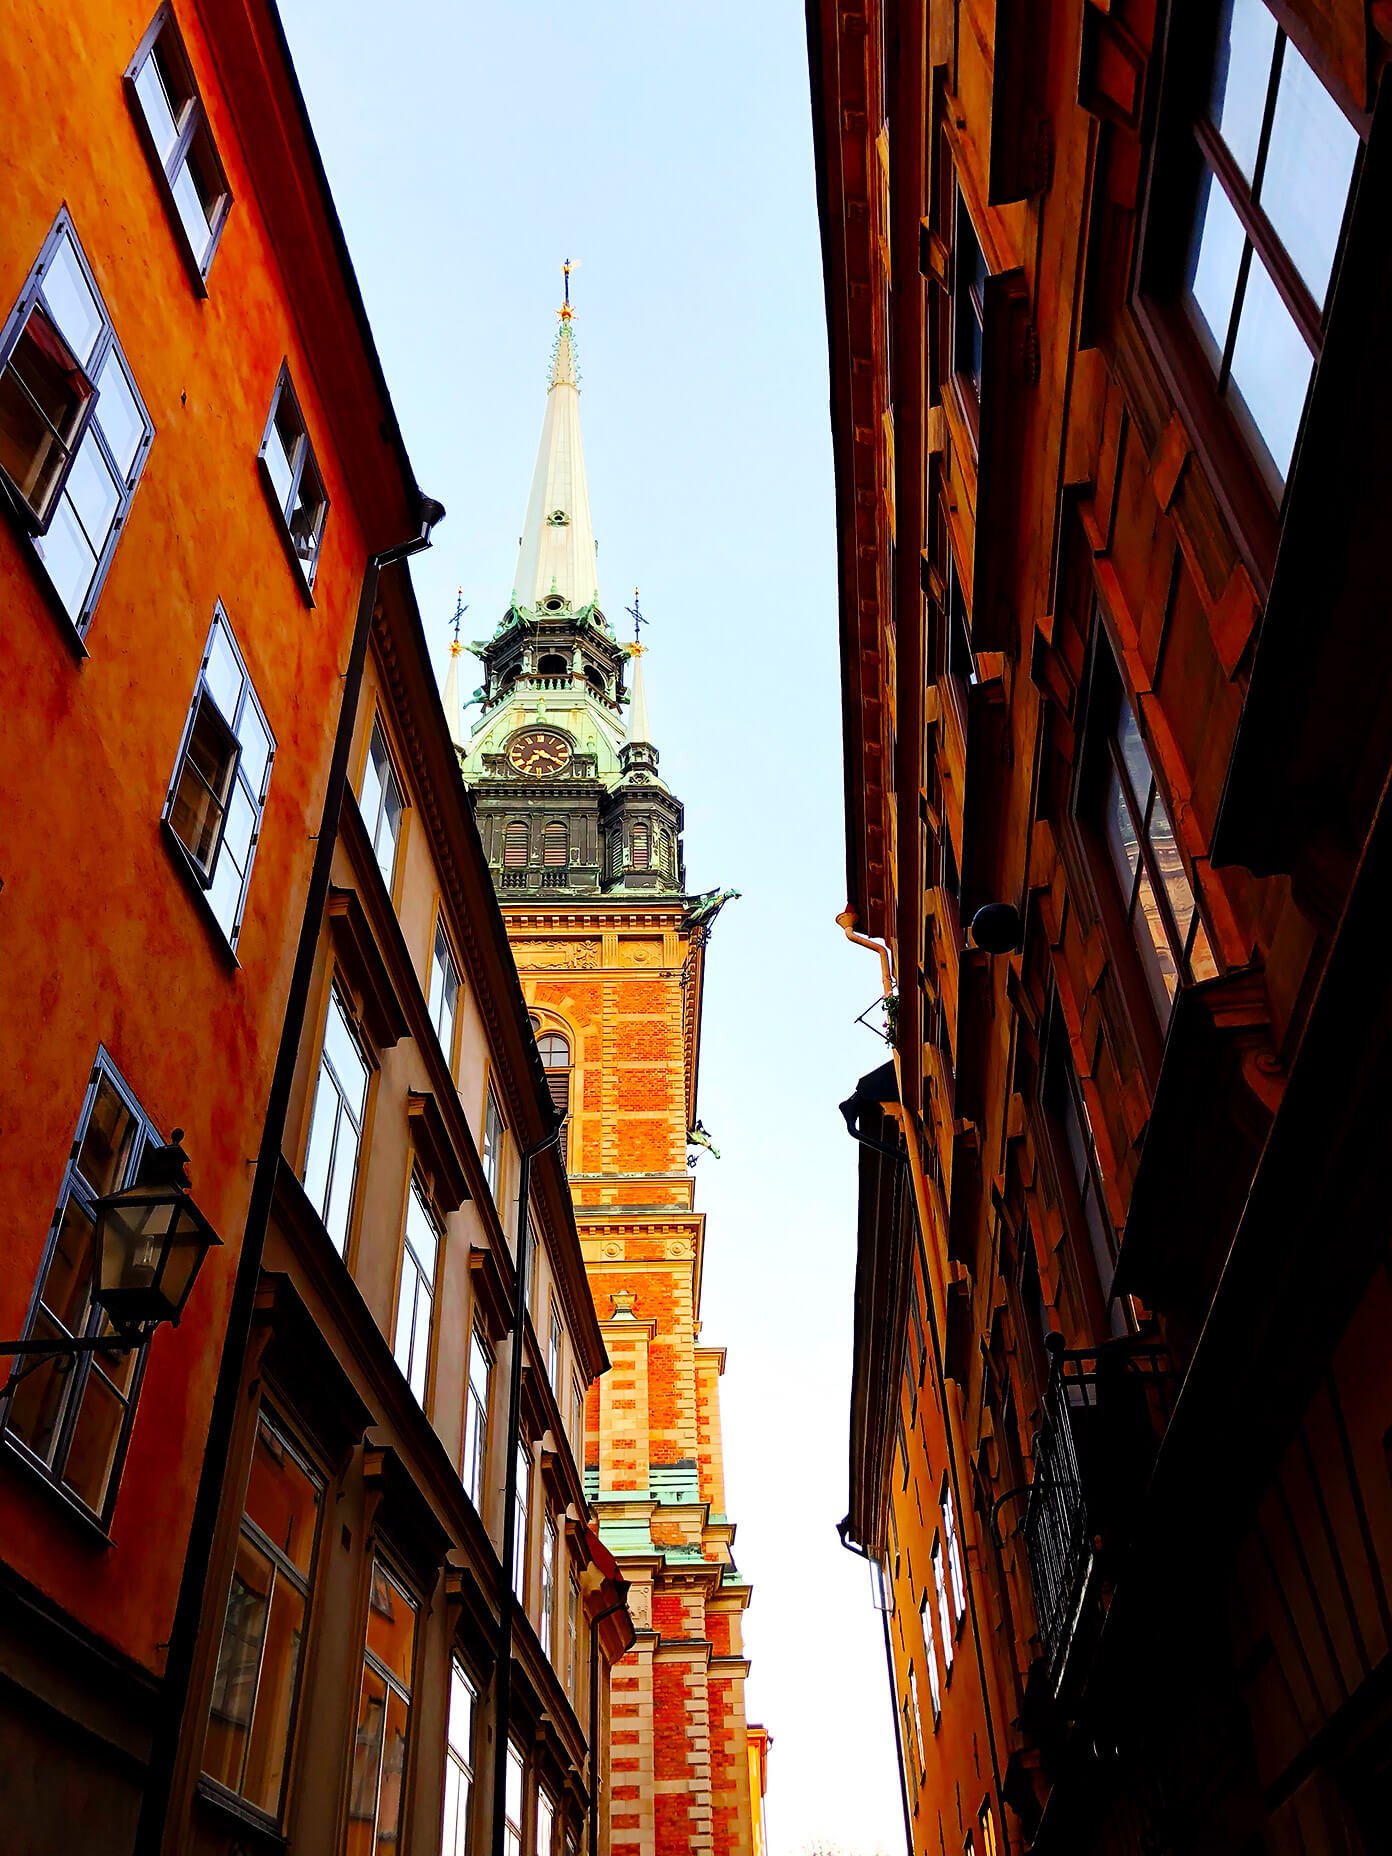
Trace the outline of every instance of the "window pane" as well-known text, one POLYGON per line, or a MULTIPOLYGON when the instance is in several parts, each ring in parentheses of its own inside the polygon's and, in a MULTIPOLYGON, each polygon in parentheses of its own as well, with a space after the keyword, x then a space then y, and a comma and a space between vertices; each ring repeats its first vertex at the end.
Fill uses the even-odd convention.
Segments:
POLYGON ((235 744, 210 701, 200 698, 183 756, 169 814, 171 828, 205 874, 212 872, 214 852, 235 767, 235 744))
MULTIPOLYGON (((417 1369, 413 1356, 419 1285, 419 1271, 408 1249, 403 1260, 393 1343, 393 1355, 419 1401, 423 1402, 416 1385, 417 1369)), ((422 1346, 419 1350, 423 1361, 424 1351, 422 1346)))
POLYGON ((1195 905, 1193 892, 1188 880, 1164 803, 1157 791, 1153 802, 1147 836, 1153 852, 1159 877, 1175 923, 1181 936, 1186 936, 1195 905))
POLYGON ((1275 42, 1276 24, 1263 0, 1227 0, 1218 36, 1209 113, 1249 183, 1254 175, 1275 42))
MULTIPOLYGON (((72 1367, 67 1361, 46 1361, 29 1371, 16 1388, 11 1401, 7 1422, 8 1428, 24 1441, 33 1452, 46 1462, 50 1463, 72 1381, 72 1367)), ((32 1325, 32 1337, 41 1340, 57 1336, 60 1331, 53 1322, 40 1314, 32 1325)))
POLYGON ((120 359, 113 347, 107 357, 97 384, 99 397, 95 414, 123 477, 128 477, 145 430, 145 425, 120 359))
POLYGON ((203 676, 214 699, 229 727, 234 725, 245 679, 239 662, 224 625, 219 618, 212 629, 203 676))
POLYGON ((217 195, 215 191, 206 190, 206 181, 201 186, 192 153, 181 163, 172 180, 172 190, 177 210, 197 263, 202 267, 211 237, 210 215, 217 195))
POLYGON ((339 1116, 329 1201, 324 1220, 329 1235, 342 1256, 346 1251, 359 1142, 359 1135, 346 1114, 339 1116))
POLYGON ((273 1429, 264 1420, 260 1423, 249 1478, 245 1513, 307 1580, 312 1562, 319 1505, 319 1487, 273 1429))
POLYGON ((244 872, 247 864, 256 817, 255 810, 247 796, 244 784, 239 779, 234 785, 228 808, 227 822, 223 843, 223 852, 230 855, 235 864, 238 876, 244 872))
POLYGON ((1196 926, 1193 942, 1189 958, 1190 977, 1198 983, 1217 977, 1218 969, 1206 932, 1201 921, 1196 926))
POLYGON ((413 1185, 409 1195, 406 1228, 408 1243, 418 1260, 428 1288, 433 1282, 435 1269, 438 1234, 417 1189, 413 1185))
POLYGON ((367 1647, 404 1688, 410 1689, 414 1646, 415 1606, 399 1584, 379 1561, 374 1563, 367 1627, 367 1647))
POLYGON ((135 88, 162 164, 166 164, 178 140, 178 129, 169 98, 159 72, 155 56, 151 53, 135 78, 135 88))
POLYGON ((1224 190, 1211 171, 1205 168, 1201 176, 1189 261, 1188 284, 1193 302, 1212 344, 1214 365, 1224 350, 1245 238, 1240 222, 1224 190))
POLYGON ((448 1745, 465 1766, 472 1765, 473 1725, 475 1699, 474 1690, 456 1661, 452 1667, 448 1722, 448 1745))
POLYGON ((335 1081, 321 1068, 315 1095, 304 1173, 305 1193, 322 1217, 327 1209, 326 1192, 333 1149, 334 1128, 338 1117, 340 1099, 335 1081))
POLYGON ((220 854, 207 893, 209 906, 229 942, 233 941, 238 907, 242 889, 242 876, 231 856, 220 854))
POLYGON ((348 1856, 373 1856, 385 1726, 387 1685, 380 1675, 369 1667, 364 1667, 354 1745, 346 1845, 348 1856))
POLYGON ((267 1629, 274 1573, 272 1562, 244 1533, 239 1537, 213 1686, 202 1769, 236 1792, 242 1789, 259 1673, 267 1629))
POLYGON ((446 1763, 444 1810, 441 1839, 441 1856, 467 1856, 468 1843, 469 1777, 451 1756, 446 1763))
POLYGON ((65 233, 59 239, 51 263, 42 280, 42 293, 59 328, 79 361, 85 366, 104 327, 104 316, 88 285, 70 239, 65 233))
POLYGON ((364 1107, 369 1071, 350 1026, 336 990, 332 992, 325 1033, 325 1046, 355 1119, 360 1122, 364 1107))
POLYGON ((45 534, 34 538, 33 545, 46 570, 63 607, 74 621, 78 621, 95 570, 96 558, 79 524, 71 504, 65 494, 60 500, 45 534))
POLYGON ((287 507, 293 483, 294 469, 291 455, 281 434, 278 420, 273 422, 266 441, 263 456, 282 510, 287 507))
POLYGON ((1231 364, 1232 384, 1252 418, 1283 481, 1288 472, 1312 370, 1311 354, 1259 259, 1253 255, 1231 364))
POLYGON ((95 438, 90 436, 84 440, 73 462, 66 490, 94 552, 99 555, 105 544, 120 505, 120 490, 95 438))
POLYGON ((1177 982, 1175 962, 1157 898, 1148 874, 1143 873, 1138 887, 1133 924, 1134 935, 1157 1008, 1163 1018, 1167 1017, 1177 982))
POLYGON ((1269 148, 1260 193, 1260 202, 1318 304, 1323 306, 1360 138, 1289 39, 1285 45, 1269 148))
POLYGON ((263 788, 265 772, 272 750, 272 744, 268 731, 255 703, 249 700, 244 705, 237 732, 241 747, 241 770, 254 794, 259 800, 263 788))
POLYGON ((291 1723, 304 1627, 305 1599, 288 1578, 278 1574, 273 1589, 245 1774, 241 1789, 245 1797, 272 1815, 279 1814, 286 1765, 289 1757, 291 1723))
POLYGON ((1103 817, 1107 845, 1124 899, 1129 903, 1132 884, 1139 855, 1138 836, 1130 808, 1124 794, 1120 778, 1114 767, 1109 764, 1106 777, 1103 817))
POLYGON ((140 1124, 108 1076, 101 1074, 98 1079, 77 1157, 77 1168, 95 1196, 108 1195, 126 1185, 140 1124))
POLYGON ((126 1408, 125 1404, 99 1375, 92 1373, 87 1379, 78 1416, 67 1450, 62 1480, 89 1508, 99 1512, 104 1504, 126 1408))
POLYGON ((71 1334, 78 1334, 84 1326, 89 1306, 94 1260, 94 1221, 92 1215, 75 1195, 70 1194, 64 1207, 41 1293, 45 1308, 71 1334))

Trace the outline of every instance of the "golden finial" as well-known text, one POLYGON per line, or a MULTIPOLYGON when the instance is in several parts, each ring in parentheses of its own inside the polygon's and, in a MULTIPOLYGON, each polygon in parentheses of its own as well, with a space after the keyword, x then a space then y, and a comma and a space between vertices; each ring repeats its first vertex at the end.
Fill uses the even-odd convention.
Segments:
POLYGON ((563 263, 564 302, 558 313, 562 322, 568 322, 574 317, 570 302, 570 279, 573 263, 570 258, 566 258, 563 263))

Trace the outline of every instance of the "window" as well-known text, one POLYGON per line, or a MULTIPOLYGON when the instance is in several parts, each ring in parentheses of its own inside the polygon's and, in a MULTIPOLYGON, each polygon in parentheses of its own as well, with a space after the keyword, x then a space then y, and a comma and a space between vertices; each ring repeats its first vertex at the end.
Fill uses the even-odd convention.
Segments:
POLYGON ((518 1602, 525 1605, 528 1544, 528 1523, 531 1461, 526 1442, 519 1440, 516 1451, 516 1484, 514 1508, 514 1552, 513 1589, 518 1602))
POLYGON ((541 1641, 549 1659, 555 1657, 555 1608, 558 1535, 554 1519, 548 1512, 544 1525, 542 1563, 541 1641))
POLYGON ((969 392, 969 410, 975 419, 980 403, 983 368, 984 299, 987 265, 964 201, 959 191, 956 195, 952 266, 953 370, 969 392))
POLYGON ((570 1426, 570 1439, 573 1453, 577 1463, 583 1467, 585 1394, 584 1388, 579 1380, 575 1379, 572 1384, 571 1393, 570 1426))
POLYGON ((304 1170, 304 1187, 341 1257, 346 1251, 369 1078, 369 1068, 336 985, 331 990, 304 1170))
POLYGON ((460 979, 442 922, 437 923, 429 985, 428 1003, 431 1020, 435 1027, 447 1064, 453 1065, 455 1029, 460 979))
POLYGON ((535 1848, 537 1856, 552 1856, 554 1837, 555 1809, 551 1799, 544 1789, 539 1788, 537 1794, 535 1848))
POLYGON ((935 1537, 931 1555, 938 1619, 941 1630, 944 1671, 950 1676, 955 1654, 954 1637, 950 1612, 943 1547, 940 1539, 935 1537))
POLYGON ((966 1598, 963 1561, 956 1520, 953 1494, 944 1477, 941 1502, 944 1525, 944 1537, 954 1620, 959 1629, 965 1616, 966 1598))
POLYGON ((381 1856, 384 1851, 400 1847, 403 1827, 403 1798, 409 1729, 417 1609, 414 1601, 377 1556, 373 1562, 362 1675, 351 1778, 346 1856, 381 1856))
POLYGON ((926 1748, 921 1717, 916 1669, 911 1660, 909 1670, 909 1691, 919 1771, 920 1775, 926 1773, 926 1748))
POLYGON ((650 861, 649 850, 649 827, 645 822, 639 821, 632 826, 631 837, 631 868, 647 870, 650 861))
POLYGON ((485 1174, 496 1205, 499 1197, 501 1181, 503 1141, 505 1130, 501 1114, 491 1084, 487 1091, 484 1126, 484 1136, 482 1157, 485 1174))
POLYGON ((66 210, 48 236, 15 307, 0 333, 0 472, 8 499, 23 525, 60 605, 81 638, 86 632, 153 437, 153 428, 66 210))
POLYGON ((231 947, 235 947, 240 934, 255 851, 258 844, 276 745, 221 606, 215 611, 163 814, 231 947))
POLYGON ((231 195, 181 36, 169 5, 161 6, 126 72, 126 82, 147 136, 147 144, 163 183, 165 197, 183 234, 200 288, 208 273, 227 218, 231 195))
POLYGON ((521 1856, 523 1807, 525 1773, 522 1753, 514 1742, 509 1741, 507 1759, 505 1790, 505 1856, 521 1856))
POLYGON ((459 1660, 456 1656, 452 1661, 447 1737, 444 1814, 441 1842, 441 1856, 467 1856, 469 1848, 469 1813, 472 1790, 474 1757, 473 1750, 477 1695, 459 1660))
POLYGON ((463 1478, 466 1491, 477 1510, 482 1511, 482 1492, 486 1459, 488 1399, 491 1362, 481 1330, 475 1324, 470 1348, 464 1434, 463 1478))
POLYGON ((1319 356, 1331 278, 1360 144, 1358 134, 1261 0, 1226 0, 1220 11, 1207 99, 1192 127, 1195 176, 1181 299, 1221 398, 1234 414, 1271 489, 1279 495, 1289 469, 1314 366, 1319 356))
POLYGON ((916 1277, 911 1284, 910 1311, 912 1324, 915 1373, 916 1384, 922 1382, 927 1360, 927 1340, 922 1307, 922 1294, 916 1277))
POLYGON ((504 835, 503 866, 509 869, 524 868, 529 860, 529 832, 526 822, 514 820, 507 824, 504 835))
POLYGON ((550 1306, 547 1357, 548 1380, 558 1399, 560 1395, 560 1368, 563 1328, 560 1312, 553 1297, 550 1306))
POLYGON ((572 1574, 569 1581, 566 1624, 565 1684, 567 1694, 573 1704, 578 1701, 579 1634, 580 1590, 578 1579, 572 1574))
POLYGON ((925 1591, 919 1605, 920 1622, 924 1646, 924 1657, 927 1674, 934 1723, 935 1728, 941 1716, 941 1694, 935 1640, 935 1632, 929 1596, 925 1591))
POLYGON ((902 1760, 903 1769, 909 1778, 911 1798, 910 1806, 911 1814, 916 1815, 918 1810, 920 1775, 920 1766, 915 1754, 911 1721, 911 1700, 906 1694, 900 1704, 899 1712, 900 1720, 902 1760))
MULTIPOLYGON (((24 1337, 37 1339, 87 1337, 114 1331, 91 1300, 95 1200, 135 1184, 144 1152, 160 1138, 103 1049, 99 1050, 89 1081, 59 1195, 24 1337)), ((94 1351, 71 1360, 39 1358, 2 1400, 6 1436, 32 1464, 106 1524, 114 1506, 121 1467, 133 1422, 145 1355, 141 1350, 94 1351)))
POLYGON ((553 821, 546 824, 543 831, 543 864, 550 868, 566 868, 569 863, 569 827, 564 821, 553 821))
POLYGON ((569 1111, 571 1053, 569 1040, 560 1033, 548 1032, 540 1035, 537 1040, 549 1090, 558 1114, 564 1117, 569 1111))
MULTIPOLYGON (((1073 1192, 1088 1238, 1104 1303, 1109 1300, 1115 1265, 1114 1231, 1101 1194, 1095 1140, 1073 1061, 1061 1012, 1055 1000, 1048 1031, 1045 1054, 1044 1099, 1057 1131, 1055 1150, 1061 1148, 1059 1163, 1073 1192)), ((1119 1308, 1113 1309, 1113 1328, 1119 1333, 1126 1330, 1119 1308)))
POLYGON ((301 571, 306 592, 313 587, 328 504, 328 499, 289 374, 288 363, 282 364, 258 458, 267 492, 280 513, 289 550, 301 571))
POLYGON ((991 1803, 989 1799, 983 1802, 979 1816, 982 1856, 998 1856, 998 1842, 991 1803))
POLYGON ((1160 792, 1133 709, 1122 688, 1107 647, 1099 639, 1093 706, 1090 800, 1105 845, 1112 875, 1155 1007, 1163 1025, 1168 1019, 1179 984, 1215 977, 1217 968, 1163 797, 1160 792))
POLYGON ((259 1420, 217 1662, 203 1760, 203 1772, 279 1821, 283 1805, 315 1555, 323 1484, 268 1411, 259 1420))
POLYGON ((380 726, 374 724, 359 800, 359 806, 378 866, 388 889, 392 890, 404 802, 380 726))
POLYGON ((430 1347, 434 1291, 439 1232, 425 1204, 418 1182, 413 1179, 408 1194, 402 1266, 393 1348, 394 1356, 418 1401, 424 1408, 430 1347))

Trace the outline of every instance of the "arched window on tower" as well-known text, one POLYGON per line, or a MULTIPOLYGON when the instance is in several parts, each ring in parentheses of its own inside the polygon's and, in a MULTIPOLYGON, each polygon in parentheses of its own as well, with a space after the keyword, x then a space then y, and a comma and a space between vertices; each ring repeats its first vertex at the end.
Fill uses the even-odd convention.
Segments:
POLYGON ((545 825, 543 835, 543 864, 549 868, 566 868, 569 862, 569 826, 563 821, 551 821, 545 825))
POLYGON ((541 656, 537 663, 536 669, 538 675, 565 677, 569 675, 571 667, 568 659, 559 653, 548 653, 541 656))
POLYGON ((552 1101, 561 1117, 568 1116, 570 1105, 571 1053, 569 1040, 563 1034, 555 1032, 542 1032, 537 1041, 552 1101))
POLYGON ((601 696, 606 695, 606 681, 602 672, 592 664, 586 664, 584 671, 585 681, 601 696))
POLYGON ((529 853, 529 836, 527 822, 514 820, 508 823, 504 833, 503 867, 508 869, 521 868, 527 866, 529 853))
POLYGON ((631 833, 631 868, 647 870, 650 866, 650 849, 649 826, 645 821, 639 821, 633 825, 631 833))

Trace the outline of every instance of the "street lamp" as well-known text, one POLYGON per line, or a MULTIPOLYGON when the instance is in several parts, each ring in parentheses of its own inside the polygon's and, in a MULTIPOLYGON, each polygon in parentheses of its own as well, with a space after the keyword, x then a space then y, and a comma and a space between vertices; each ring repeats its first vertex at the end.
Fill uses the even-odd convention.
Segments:
MULTIPOLYGON (((0 1342, 0 1354, 66 1358, 93 1351, 130 1351, 144 1343, 163 1320, 177 1324, 207 1251, 221 1241, 191 1197, 182 1129, 175 1128, 170 1143, 147 1149, 135 1185, 95 1200, 91 1300, 108 1318, 117 1333, 0 1342)), ((29 1368, 17 1368, 10 1385, 29 1368)))

